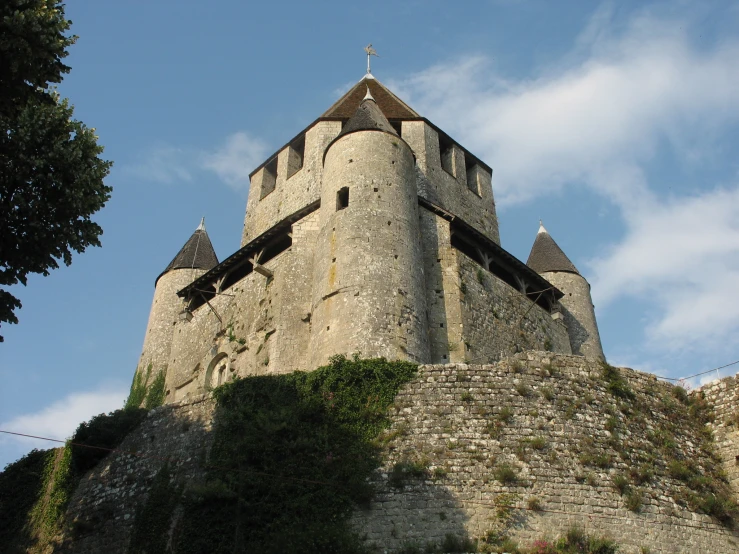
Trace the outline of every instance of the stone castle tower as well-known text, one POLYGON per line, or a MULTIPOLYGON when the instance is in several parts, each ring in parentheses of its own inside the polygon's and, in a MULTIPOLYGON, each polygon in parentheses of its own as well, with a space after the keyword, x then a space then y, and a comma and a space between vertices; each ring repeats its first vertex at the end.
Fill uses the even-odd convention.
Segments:
POLYGON ((253 171, 240 249, 219 264, 202 224, 158 279, 139 368, 166 369, 167 402, 178 401, 236 376, 314 369, 336 354, 376 356, 427 363, 471 362, 489 363, 523 350, 547 350, 602 359, 603 355, 587 282, 545 231, 540 230, 527 266, 500 246, 491 168, 414 110, 368 73, 327 111, 253 171))

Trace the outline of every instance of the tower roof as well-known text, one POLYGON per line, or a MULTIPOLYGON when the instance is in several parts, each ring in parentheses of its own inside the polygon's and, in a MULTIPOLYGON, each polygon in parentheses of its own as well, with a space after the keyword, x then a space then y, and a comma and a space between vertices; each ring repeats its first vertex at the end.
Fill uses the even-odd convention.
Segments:
POLYGON ((552 271, 561 271, 579 274, 578 270, 561 249, 540 222, 540 227, 526 264, 538 273, 542 273, 552 271))
POLYGON ((178 269, 202 269, 209 270, 218 265, 218 260, 206 230, 203 217, 199 226, 178 253, 161 274, 157 277, 157 281, 163 275, 171 270, 178 269))
POLYGON ((383 113, 372 95, 368 87, 367 87, 365 96, 354 113, 343 127, 337 138, 356 131, 367 130, 378 130, 390 133, 397 136, 397 133, 383 113))
POLYGON ((339 118, 344 119, 352 117, 362 102, 368 89, 382 113, 389 119, 411 119, 421 117, 416 112, 401 100, 370 74, 367 74, 324 113, 320 118, 339 118))

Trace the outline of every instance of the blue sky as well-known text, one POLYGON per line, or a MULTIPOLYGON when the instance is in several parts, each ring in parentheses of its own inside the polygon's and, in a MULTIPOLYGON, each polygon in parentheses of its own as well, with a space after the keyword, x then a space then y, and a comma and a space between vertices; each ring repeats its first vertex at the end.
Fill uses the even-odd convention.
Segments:
MULTIPOLYGON (((381 57, 373 59, 373 74, 402 98, 493 167, 503 246, 525 262, 540 219, 591 284, 604 348, 610 362, 677 378, 739 359, 739 304, 734 291, 739 279, 739 7, 734 2, 674 1, 664 3, 509 0, 452 3, 433 0, 400 2, 260 2, 167 0, 114 2, 78 0, 66 6, 79 40, 67 60, 72 70, 59 89, 74 104, 76 117, 97 130, 107 158, 116 162, 107 182, 114 190, 109 204, 95 217, 104 229, 103 246, 74 257, 74 262, 13 291, 23 302, 18 325, 2 327, 5 341, 0 347, 0 428, 60 438, 68 437, 80 421, 122 405, 139 358, 155 280, 205 215, 208 231, 221 260, 239 247, 250 170, 316 118, 365 72, 364 46, 371 41, 381 57)), ((51 446, 23 439, 0 438, 0 468, 34 447, 51 446)))

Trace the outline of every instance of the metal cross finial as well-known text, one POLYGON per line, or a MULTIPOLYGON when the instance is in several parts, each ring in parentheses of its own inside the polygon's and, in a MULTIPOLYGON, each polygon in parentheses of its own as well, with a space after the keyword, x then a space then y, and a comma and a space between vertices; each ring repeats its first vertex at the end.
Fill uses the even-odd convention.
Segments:
POLYGON ((370 57, 374 55, 374 56, 379 57, 379 56, 374 48, 373 48, 371 43, 364 48, 364 50, 367 55, 367 74, 371 74, 370 65, 370 57))

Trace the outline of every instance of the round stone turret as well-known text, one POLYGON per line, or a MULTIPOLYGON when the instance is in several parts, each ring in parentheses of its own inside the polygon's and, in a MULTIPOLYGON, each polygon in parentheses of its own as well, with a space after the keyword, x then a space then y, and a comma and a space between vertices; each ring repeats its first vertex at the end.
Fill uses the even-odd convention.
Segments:
POLYGON ((319 223, 320 228, 314 259, 311 352, 313 368, 325 363, 331 355, 360 353, 364 357, 384 356, 389 359, 428 360, 428 338, 425 331, 426 312, 414 156, 410 148, 389 123, 368 91, 357 110, 325 151, 319 223))
POLYGON ((590 285, 549 234, 540 221, 540 227, 526 264, 533 269, 561 291, 564 295, 559 301, 568 331, 572 353, 594 359, 604 359, 602 347, 590 292, 590 285))
POLYGON ((207 233, 203 219, 197 229, 162 273, 156 278, 154 295, 138 370, 144 371, 151 365, 153 375, 166 369, 169 359, 174 325, 183 309, 182 301, 176 293, 219 263, 207 233))

